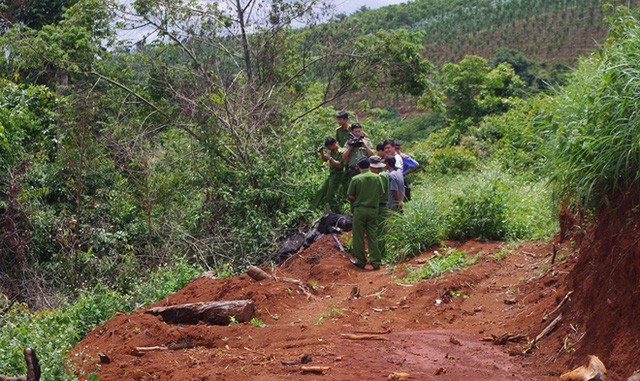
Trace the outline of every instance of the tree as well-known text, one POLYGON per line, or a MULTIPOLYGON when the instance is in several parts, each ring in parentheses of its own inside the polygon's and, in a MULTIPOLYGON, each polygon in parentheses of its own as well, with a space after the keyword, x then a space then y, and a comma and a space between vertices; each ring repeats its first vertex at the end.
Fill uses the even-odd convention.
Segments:
POLYGON ((515 73, 510 65, 503 63, 492 69, 484 58, 476 56, 468 56, 456 64, 452 63, 445 65, 442 69, 440 79, 446 97, 447 113, 454 123, 462 128, 469 123, 475 124, 485 115, 504 112, 510 108, 512 98, 519 97, 524 94, 525 84, 515 73))

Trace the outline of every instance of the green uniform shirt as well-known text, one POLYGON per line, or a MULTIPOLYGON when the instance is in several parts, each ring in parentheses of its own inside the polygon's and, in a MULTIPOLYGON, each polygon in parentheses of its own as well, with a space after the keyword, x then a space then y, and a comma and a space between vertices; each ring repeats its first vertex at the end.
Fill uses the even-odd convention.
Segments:
POLYGON ((347 194, 355 196, 355 200, 353 204, 354 208, 361 207, 365 207, 378 208, 383 192, 382 178, 377 174, 371 172, 368 170, 362 170, 361 173, 352 178, 348 188, 347 194))
POLYGON ((379 201, 379 205, 382 206, 387 206, 389 195, 389 177, 388 173, 385 168, 381 170, 383 171, 379 173, 379 175, 382 181, 383 191, 383 193, 380 200, 379 201))
MULTIPOLYGON (((349 155, 347 164, 350 168, 356 166, 359 161, 363 158, 368 156, 367 152, 364 147, 353 147, 349 155)), ((368 146, 372 150, 371 142, 366 136, 363 140, 363 144, 368 146)), ((346 150, 349 146, 345 142, 344 149, 346 150)))
POLYGON ((341 163, 343 166, 342 168, 337 168, 329 162, 329 170, 330 174, 341 173, 344 171, 344 164, 342 157, 343 152, 344 154, 344 149, 342 148, 338 148, 338 149, 335 153, 329 150, 328 151, 329 156, 334 159, 341 163))
POLYGON ((336 139, 337 141, 340 146, 344 146, 348 140, 350 131, 349 131, 348 127, 347 129, 343 129, 339 126, 336 130, 336 139))

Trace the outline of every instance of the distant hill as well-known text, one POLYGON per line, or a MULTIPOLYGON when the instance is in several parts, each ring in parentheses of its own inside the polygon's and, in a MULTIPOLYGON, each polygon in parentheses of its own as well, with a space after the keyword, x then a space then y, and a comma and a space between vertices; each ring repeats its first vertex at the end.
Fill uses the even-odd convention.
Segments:
POLYGON ((475 54, 489 58, 501 47, 516 49, 528 57, 542 63, 551 64, 556 63, 573 64, 579 56, 583 56, 594 50, 606 37, 607 29, 603 7, 605 3, 635 7, 640 6, 640 0, 629 1, 577 0, 416 0, 408 3, 383 7, 375 10, 362 8, 349 17, 339 16, 337 21, 351 23, 351 31, 356 34, 366 34, 382 29, 396 29, 401 28, 425 32, 424 40, 426 57, 436 64, 458 61, 466 55, 475 54))

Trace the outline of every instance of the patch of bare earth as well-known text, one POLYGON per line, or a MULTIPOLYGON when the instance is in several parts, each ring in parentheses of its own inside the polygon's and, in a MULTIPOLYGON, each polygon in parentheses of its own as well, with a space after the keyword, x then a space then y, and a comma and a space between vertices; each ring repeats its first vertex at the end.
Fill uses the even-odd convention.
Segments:
POLYGON ((194 302, 251 299, 256 303, 256 317, 267 325, 262 328, 245 323, 228 326, 165 324, 160 317, 144 314, 146 307, 127 315, 119 315, 91 331, 69 354, 74 371, 83 380, 94 371, 102 381, 119 380, 387 380, 390 374, 408 374, 412 380, 554 380, 566 369, 568 358, 563 358, 566 327, 542 337, 527 354, 531 341, 562 311, 551 313, 568 292, 565 280, 575 261, 567 246, 559 246, 558 260, 551 266, 552 245, 545 242, 529 242, 516 247, 500 260, 493 256, 508 247, 502 242, 446 242, 478 258, 473 266, 411 285, 398 285, 398 279, 406 275, 408 266, 419 266, 435 254, 428 251, 404 264, 375 271, 363 271, 349 264, 347 254, 339 252, 331 236, 325 236, 309 248, 291 258, 274 271, 277 276, 299 279, 315 291, 308 296, 295 284, 270 279, 258 282, 245 275, 224 279, 198 278, 178 292, 152 306, 164 306, 194 302), (134 347, 169 346, 165 349, 135 354, 134 347), (304 372, 302 366, 324 367, 321 374, 304 372), (348 338, 344 334, 369 335, 369 340, 359 336, 348 338), (309 363, 296 363, 303 359, 309 363))

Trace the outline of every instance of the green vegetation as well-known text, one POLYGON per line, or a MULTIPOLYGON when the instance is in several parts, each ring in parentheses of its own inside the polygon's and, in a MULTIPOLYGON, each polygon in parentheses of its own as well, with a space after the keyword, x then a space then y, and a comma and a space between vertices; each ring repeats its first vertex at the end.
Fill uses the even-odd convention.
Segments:
MULTIPOLYGON (((403 150, 419 160, 421 168, 410 176, 414 196, 403 213, 390 218, 386 263, 397 263, 449 239, 520 240, 550 237, 555 232, 559 198, 579 207, 592 207, 607 195, 638 183, 640 170, 639 115, 636 96, 640 74, 640 27, 634 11, 619 9, 612 20, 610 36, 597 55, 582 59, 575 74, 560 62, 576 62, 569 46, 591 46, 604 12, 599 1, 573 0, 550 2, 531 0, 488 2, 418 0, 373 11, 362 9, 350 18, 340 16, 323 25, 314 23, 329 16, 311 0, 256 2, 261 18, 248 15, 245 8, 223 9, 215 2, 137 0, 132 9, 159 37, 133 45, 116 39, 117 5, 107 0, 51 1, 49 12, 42 12, 39 1, 2 6, 0 73, 0 257, 4 308, 14 303, 0 319, 0 373, 23 373, 21 351, 27 344, 39 350, 47 379, 75 379, 64 372, 64 355, 87 331, 119 310, 126 311, 159 300, 207 268, 222 277, 271 259, 270 255, 289 230, 308 225, 320 212, 307 212, 309 201, 325 175, 314 149, 334 130, 336 109, 346 109, 358 119, 373 142, 395 137, 405 142, 403 150), (305 28, 293 28, 301 19, 312 20, 305 28)), ((404 281, 412 282, 471 264, 465 253, 449 249, 409 275, 404 281)), ((317 323, 345 312, 331 304, 317 323)))
POLYGON ((445 272, 452 271, 470 266, 476 262, 476 258, 472 257, 468 257, 466 252, 462 250, 457 250, 453 248, 447 248, 445 247, 442 254, 435 252, 435 255, 423 265, 419 267, 409 268, 409 273, 403 278, 398 281, 402 283, 415 283, 422 280, 432 278, 440 275, 445 272))
MULTIPOLYGON (((0 363, 2 363, 1 374, 26 374, 22 352, 26 346, 36 348, 42 369, 42 380, 75 380, 74 376, 67 374, 65 370, 65 362, 66 352, 82 338, 90 329, 112 317, 116 311, 129 312, 144 305, 152 303, 178 290, 196 276, 202 273, 202 269, 179 261, 170 268, 162 267, 145 279, 138 279, 137 285, 127 293, 120 293, 105 286, 97 286, 81 291, 75 301, 62 304, 58 309, 32 312, 25 303, 14 304, 0 318, 0 363)), ((4 306, 8 307, 9 300, 3 300, 4 306)))
POLYGON ((640 63, 637 58, 640 53, 640 26, 631 13, 620 9, 605 48, 591 59, 582 61, 567 86, 558 93, 553 111, 557 128, 556 155, 553 163, 556 169, 553 176, 559 197, 568 198, 585 207, 594 207, 604 196, 614 194, 640 181, 640 123, 637 90, 640 85, 640 63))

